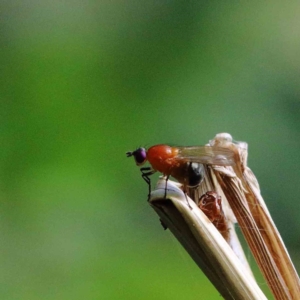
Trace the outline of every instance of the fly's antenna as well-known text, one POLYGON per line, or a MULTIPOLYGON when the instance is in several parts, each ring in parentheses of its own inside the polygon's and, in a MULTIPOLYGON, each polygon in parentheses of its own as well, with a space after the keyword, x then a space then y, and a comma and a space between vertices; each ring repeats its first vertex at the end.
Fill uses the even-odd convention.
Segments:
POLYGON ((134 151, 128 151, 130 152, 126 152, 126 156, 129 157, 133 156, 134 151))

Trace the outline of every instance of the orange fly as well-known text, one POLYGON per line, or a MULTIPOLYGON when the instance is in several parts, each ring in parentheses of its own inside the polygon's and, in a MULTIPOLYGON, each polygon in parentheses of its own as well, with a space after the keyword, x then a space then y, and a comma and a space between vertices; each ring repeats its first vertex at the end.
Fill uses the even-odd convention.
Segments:
POLYGON ((150 147, 147 151, 145 148, 139 148, 134 151, 128 152, 126 153, 127 157, 133 156, 137 165, 141 166, 148 161, 152 167, 143 167, 140 169, 144 180, 146 181, 149 187, 149 196, 151 191, 151 184, 149 176, 157 171, 163 174, 167 179, 171 176, 178 180, 179 183, 183 184, 184 188, 189 187, 197 187, 202 182, 204 174, 204 169, 203 164, 211 164, 223 166, 234 165, 234 160, 233 153, 228 149, 220 147, 202 146, 180 147, 173 147, 161 144, 150 147))

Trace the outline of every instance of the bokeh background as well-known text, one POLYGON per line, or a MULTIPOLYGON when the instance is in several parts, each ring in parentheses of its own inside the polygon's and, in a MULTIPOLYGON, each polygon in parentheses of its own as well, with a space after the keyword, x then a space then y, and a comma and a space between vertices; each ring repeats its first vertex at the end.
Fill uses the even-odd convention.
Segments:
MULTIPOLYGON (((263 195, 298 270, 300 266, 300 203, 299 198, 300 130, 300 1, 254 1, 242 3, 235 1, 69 1, 3 1, 1 5, 0 58, 1 85, 0 210, 0 298, 10 300, 105 299, 221 299, 218 293, 167 230, 163 231, 156 215, 146 202, 147 187, 132 159, 126 159, 125 152, 136 148, 161 143, 180 145, 202 145, 220 132, 230 132, 236 140, 249 142, 249 164, 259 180, 263 195)), ((259 284, 266 291, 265 281, 259 276, 259 284)))

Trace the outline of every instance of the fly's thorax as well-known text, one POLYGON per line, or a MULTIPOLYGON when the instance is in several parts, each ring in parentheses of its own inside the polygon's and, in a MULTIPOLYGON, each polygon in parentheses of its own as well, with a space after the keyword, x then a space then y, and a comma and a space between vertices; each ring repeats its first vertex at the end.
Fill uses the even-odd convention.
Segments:
POLYGON ((148 149, 147 154, 147 159, 151 165, 153 169, 158 171, 164 174, 165 175, 170 175, 170 171, 172 168, 175 163, 176 165, 176 159, 175 159, 178 154, 178 149, 176 148, 161 144, 163 145, 155 145, 148 149))

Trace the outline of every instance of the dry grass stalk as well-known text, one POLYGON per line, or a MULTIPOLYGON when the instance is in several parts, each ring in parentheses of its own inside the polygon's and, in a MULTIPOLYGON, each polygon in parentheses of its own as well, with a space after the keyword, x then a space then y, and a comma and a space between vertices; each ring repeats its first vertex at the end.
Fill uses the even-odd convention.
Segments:
POLYGON ((212 176, 216 177, 230 205, 253 254, 273 294, 276 299, 300 299, 300 283, 298 275, 289 256, 288 252, 273 221, 261 195, 258 183, 253 173, 247 166, 247 144, 239 142, 235 144, 226 136, 217 135, 215 139, 210 142, 211 146, 224 147, 231 150, 234 154, 236 164, 232 167, 226 167, 212 166, 209 168, 212 176))
POLYGON ((215 191, 221 197, 222 201, 222 208, 226 221, 228 229, 226 235, 220 232, 244 266, 253 277, 252 272, 238 237, 235 230, 235 224, 237 221, 231 208, 230 207, 226 197, 223 192, 222 188, 221 188, 215 175, 212 171, 211 166, 205 165, 205 170, 204 168, 205 174, 204 179, 200 186, 196 189, 189 189, 188 193, 195 203, 197 203, 201 196, 208 191, 215 191))
POLYGON ((210 280, 225 299, 246 300, 253 300, 266 299, 251 274, 247 270, 218 231, 204 214, 190 198, 188 206, 187 200, 181 189, 177 187, 176 183, 169 180, 167 186, 167 194, 165 198, 165 179, 161 179, 158 183, 156 190, 151 193, 150 203, 162 220, 163 224, 167 226, 210 280))

